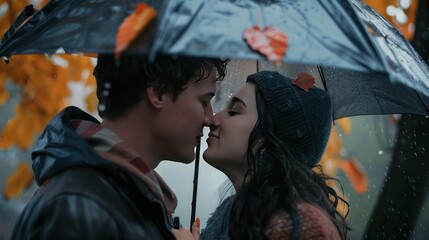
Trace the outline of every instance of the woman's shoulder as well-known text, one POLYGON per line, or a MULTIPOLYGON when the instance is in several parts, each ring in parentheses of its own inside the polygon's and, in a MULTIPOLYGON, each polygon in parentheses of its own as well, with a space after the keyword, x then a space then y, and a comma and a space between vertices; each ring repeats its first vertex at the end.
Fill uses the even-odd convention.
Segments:
MULTIPOLYGON (((296 205, 296 209, 300 219, 299 239, 341 239, 338 231, 334 223, 326 212, 315 204, 305 202, 301 202, 296 205)), ((290 239, 293 227, 292 221, 290 215, 284 210, 279 210, 272 215, 267 225, 266 232, 266 236, 270 239, 290 239)))

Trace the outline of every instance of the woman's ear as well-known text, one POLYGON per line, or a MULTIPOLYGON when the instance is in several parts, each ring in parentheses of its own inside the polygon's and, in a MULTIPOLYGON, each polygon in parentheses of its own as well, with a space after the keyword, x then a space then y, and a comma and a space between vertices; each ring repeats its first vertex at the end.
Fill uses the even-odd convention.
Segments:
POLYGON ((159 94, 155 91, 154 87, 148 87, 147 86, 146 91, 147 100, 150 105, 156 109, 161 109, 163 106, 163 95, 159 94))

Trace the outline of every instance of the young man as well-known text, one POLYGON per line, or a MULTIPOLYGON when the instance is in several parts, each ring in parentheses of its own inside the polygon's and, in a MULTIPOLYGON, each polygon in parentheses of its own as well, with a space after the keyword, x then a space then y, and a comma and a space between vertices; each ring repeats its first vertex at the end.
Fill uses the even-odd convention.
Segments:
POLYGON ((122 57, 118 63, 112 55, 99 56, 94 72, 97 82, 97 94, 99 101, 99 112, 104 121, 100 124, 97 120, 75 107, 68 107, 56 116, 48 125, 34 146, 32 153, 33 167, 37 183, 41 186, 22 213, 14 228, 12 239, 174 239, 171 229, 171 216, 177 204, 176 197, 158 174, 153 170, 164 158, 189 164, 194 158, 194 148, 199 142, 203 127, 212 124, 213 116, 210 100, 214 96, 217 80, 221 80, 225 75, 226 61, 215 59, 158 57, 154 62, 148 62, 145 58, 133 57, 122 57))

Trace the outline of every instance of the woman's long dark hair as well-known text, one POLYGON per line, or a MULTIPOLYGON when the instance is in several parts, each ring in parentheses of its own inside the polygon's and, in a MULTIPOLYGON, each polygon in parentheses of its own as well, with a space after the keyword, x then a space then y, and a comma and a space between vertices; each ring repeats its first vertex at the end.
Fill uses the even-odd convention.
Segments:
POLYGON ((342 201, 349 205, 345 200, 339 197, 333 189, 326 185, 326 181, 334 179, 321 173, 317 173, 300 162, 294 159, 282 142, 276 137, 273 127, 271 116, 267 111, 259 91, 255 87, 257 109, 259 118, 250 136, 247 158, 249 168, 245 176, 241 189, 238 189, 231 211, 229 233, 230 239, 266 239, 265 230, 270 217, 278 210, 283 209, 291 216, 293 227, 290 239, 298 239, 300 226, 301 225, 295 203, 302 201, 316 204, 328 213, 340 232, 342 239, 346 239, 349 228, 345 220, 337 210, 338 200, 342 201))

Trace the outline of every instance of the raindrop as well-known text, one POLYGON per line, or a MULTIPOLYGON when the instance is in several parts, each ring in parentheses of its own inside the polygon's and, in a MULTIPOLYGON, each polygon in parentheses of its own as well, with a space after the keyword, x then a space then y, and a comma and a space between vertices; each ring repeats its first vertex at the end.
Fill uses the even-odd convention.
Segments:
POLYGON ((98 109, 100 112, 103 112, 105 109, 106 108, 104 104, 99 104, 98 109))
POLYGON ((109 89, 111 88, 111 83, 107 82, 104 84, 104 88, 109 89))
POLYGON ((409 8, 411 4, 411 0, 400 0, 399 2, 399 6, 403 9, 407 9, 409 8))
POLYGON ((340 132, 339 134, 340 138, 342 135, 340 132))
POLYGON ((404 12, 402 9, 399 9, 396 14, 396 20, 401 24, 403 24, 407 22, 408 21, 408 17, 404 12))
POLYGON ((119 6, 112 6, 112 10, 116 12, 119 12, 121 9, 121 7, 119 6))
POLYGON ((387 14, 390 16, 395 16, 397 12, 397 8, 395 6, 391 5, 389 5, 386 9, 387 14))
POLYGON ((382 149, 381 151, 380 149, 378 152, 379 155, 382 155, 383 153, 382 149))
POLYGON ((104 96, 108 96, 110 92, 108 90, 104 90, 103 93, 104 96))

